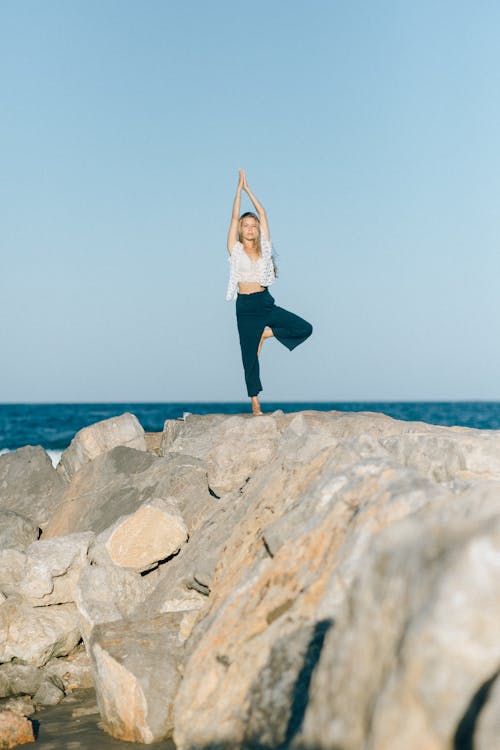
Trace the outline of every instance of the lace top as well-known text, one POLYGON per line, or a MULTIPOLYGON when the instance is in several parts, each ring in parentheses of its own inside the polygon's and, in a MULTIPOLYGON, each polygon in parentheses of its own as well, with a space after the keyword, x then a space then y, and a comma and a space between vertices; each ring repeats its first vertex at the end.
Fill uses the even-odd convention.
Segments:
POLYGON ((267 287, 273 283, 275 279, 274 265, 272 258, 272 242, 268 240, 261 233, 261 243, 262 255, 258 260, 252 261, 245 252, 241 242, 236 242, 229 257, 230 271, 229 280, 226 297, 228 301, 236 299, 238 290, 238 284, 240 281, 251 282, 258 282, 262 287, 267 287))

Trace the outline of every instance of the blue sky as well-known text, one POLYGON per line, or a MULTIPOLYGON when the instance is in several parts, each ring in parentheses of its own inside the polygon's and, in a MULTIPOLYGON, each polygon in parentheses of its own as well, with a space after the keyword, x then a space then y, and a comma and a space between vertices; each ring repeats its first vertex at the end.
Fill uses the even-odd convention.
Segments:
POLYGON ((265 400, 351 400, 500 399, 499 297, 500 65, 498 46, 500 6, 497 2, 423 1, 255 2, 244 7, 229 1, 1 0, 0 5, 0 138, 2 375, 0 401, 154 401, 241 400, 246 399, 233 304, 225 301, 228 268, 225 242, 238 167, 247 169, 249 184, 266 207, 281 273, 271 291, 277 303, 312 321, 314 336, 291 354, 275 341, 266 342, 261 364, 265 400))

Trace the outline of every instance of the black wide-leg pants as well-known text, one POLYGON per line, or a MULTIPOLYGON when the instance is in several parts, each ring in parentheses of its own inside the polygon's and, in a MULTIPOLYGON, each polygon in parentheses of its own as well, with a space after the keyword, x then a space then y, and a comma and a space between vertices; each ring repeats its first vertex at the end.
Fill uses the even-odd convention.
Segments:
POLYGON ((238 294, 236 302, 236 314, 247 392, 250 397, 257 395, 262 389, 257 352, 261 336, 266 326, 271 328, 276 339, 290 350, 292 350, 310 336, 312 332, 312 325, 298 316, 274 304, 274 299, 266 288, 264 291, 248 294, 238 294))

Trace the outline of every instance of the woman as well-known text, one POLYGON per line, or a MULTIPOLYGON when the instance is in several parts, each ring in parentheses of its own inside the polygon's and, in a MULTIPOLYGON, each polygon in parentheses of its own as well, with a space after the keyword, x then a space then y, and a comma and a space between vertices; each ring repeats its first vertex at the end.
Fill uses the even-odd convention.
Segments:
POLYGON ((267 288, 275 281, 275 266, 272 254, 272 247, 266 213, 263 207, 248 187, 244 171, 240 169, 238 185, 234 202, 227 243, 230 265, 230 275, 226 300, 236 299, 236 315, 246 384, 254 415, 262 415, 258 395, 262 388, 259 373, 259 357, 263 342, 268 338, 274 337, 291 351, 311 335, 312 325, 296 315, 276 306, 267 288), (240 215, 241 190, 247 193, 257 213, 249 212, 240 215))

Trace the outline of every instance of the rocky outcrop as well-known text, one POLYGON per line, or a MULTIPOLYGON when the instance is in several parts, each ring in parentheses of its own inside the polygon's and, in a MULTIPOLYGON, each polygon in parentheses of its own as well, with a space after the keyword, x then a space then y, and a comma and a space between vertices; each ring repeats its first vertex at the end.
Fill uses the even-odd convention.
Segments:
POLYGON ((63 453, 57 468, 58 473, 66 479, 71 479, 78 470, 88 462, 118 446, 126 446, 143 451, 147 450, 144 430, 135 416, 128 413, 105 420, 84 428, 77 433, 69 446, 63 453))
POLYGON ((105 531, 121 517, 135 512, 144 502, 157 498, 165 498, 169 496, 170 479, 166 460, 132 448, 119 446, 100 456, 80 469, 73 478, 62 498, 61 504, 45 530, 43 538, 65 535, 72 533, 91 531, 97 535, 105 531))
POLYGON ((173 702, 181 676, 179 669, 183 659, 183 643, 179 636, 182 622, 182 614, 164 614, 154 618, 101 625, 94 629, 90 642, 90 651, 93 663, 98 703, 105 729, 116 738, 133 742, 151 743, 172 735, 173 728, 173 702))
POLYGON ((38 526, 14 511, 5 510, 0 512, 0 550, 5 549, 15 549, 23 551, 33 542, 38 539, 40 531, 38 526))
POLYGON ((0 456, 0 511, 9 511, 17 513, 32 524, 43 528, 57 507, 66 485, 65 479, 56 472, 48 455, 41 447, 27 446, 0 456))
POLYGON ((166 421, 162 436, 149 434, 146 446, 115 445, 106 425, 88 429, 95 448, 72 448, 64 470, 64 486, 56 507, 45 513, 41 539, 29 542, 38 522, 27 513, 28 526, 14 518, 8 544, 0 549, 0 699, 27 694, 35 705, 50 705, 93 677, 104 729, 121 740, 149 743, 173 736, 179 750, 207 747, 372 750, 448 750, 451 746, 493 750, 498 734, 500 654, 497 641, 500 593, 500 433, 397 421, 380 414, 278 412, 264 417, 209 415, 166 421))
POLYGON ((14 660, 42 667, 50 658, 67 655, 72 651, 81 638, 78 614, 74 604, 66 604, 40 608, 33 608, 20 598, 10 597, 0 605, 0 664, 14 660))

